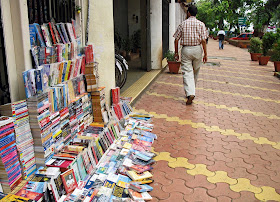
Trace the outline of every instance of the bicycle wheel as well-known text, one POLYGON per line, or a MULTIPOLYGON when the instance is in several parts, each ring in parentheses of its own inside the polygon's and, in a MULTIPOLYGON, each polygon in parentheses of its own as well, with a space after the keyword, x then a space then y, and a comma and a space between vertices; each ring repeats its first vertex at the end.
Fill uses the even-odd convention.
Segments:
POLYGON ((121 82, 119 87, 122 88, 126 82, 127 78, 127 74, 128 66, 126 61, 121 55, 117 54, 115 54, 115 58, 117 62, 118 61, 121 65, 122 70, 121 73, 122 73, 121 76, 121 82))
POLYGON ((120 87, 122 82, 122 69, 121 64, 116 58, 115 65, 115 81, 116 87, 120 87))

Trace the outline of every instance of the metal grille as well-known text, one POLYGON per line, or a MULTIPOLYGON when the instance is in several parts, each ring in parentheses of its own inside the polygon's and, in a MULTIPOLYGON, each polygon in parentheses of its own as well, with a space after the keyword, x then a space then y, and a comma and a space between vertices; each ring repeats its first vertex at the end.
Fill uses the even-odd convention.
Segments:
POLYGON ((75 0, 29 0, 27 1, 28 5, 28 11, 29 23, 31 24, 36 23, 41 24, 49 22, 52 18, 57 22, 71 22, 71 19, 75 19, 75 0))
POLYGON ((164 58, 165 53, 168 51, 169 47, 169 0, 163 0, 162 5, 162 41, 163 39, 162 43, 163 49, 162 48, 163 58, 164 58))

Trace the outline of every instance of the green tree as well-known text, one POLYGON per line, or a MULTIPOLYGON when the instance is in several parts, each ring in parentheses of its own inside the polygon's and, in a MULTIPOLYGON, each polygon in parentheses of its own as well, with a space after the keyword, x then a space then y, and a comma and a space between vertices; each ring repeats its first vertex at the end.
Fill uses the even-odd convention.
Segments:
POLYGON ((247 25, 249 25, 252 21, 256 29, 263 30, 270 22, 279 23, 280 11, 280 0, 266 0, 268 1, 260 0, 214 0, 201 0, 197 2, 198 12, 197 18, 205 23, 207 27, 211 29, 218 28, 220 29, 224 27, 224 22, 227 22, 228 25, 228 29, 234 28, 237 29, 238 27, 238 17, 247 17, 247 25))

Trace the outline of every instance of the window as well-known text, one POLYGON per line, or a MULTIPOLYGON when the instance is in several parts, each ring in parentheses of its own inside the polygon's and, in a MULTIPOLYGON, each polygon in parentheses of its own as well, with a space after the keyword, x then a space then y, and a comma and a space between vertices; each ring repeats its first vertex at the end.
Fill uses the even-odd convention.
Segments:
POLYGON ((29 24, 37 23, 41 25, 41 24, 49 22, 52 18, 57 22, 71 22, 71 19, 75 19, 75 0, 29 0, 27 1, 28 5, 28 10, 29 24))

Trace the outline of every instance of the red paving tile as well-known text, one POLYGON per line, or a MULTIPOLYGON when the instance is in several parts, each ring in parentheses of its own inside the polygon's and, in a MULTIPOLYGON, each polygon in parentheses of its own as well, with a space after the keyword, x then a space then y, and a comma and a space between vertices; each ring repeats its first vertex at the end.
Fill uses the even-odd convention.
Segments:
POLYGON ((204 188, 209 190, 210 189, 215 189, 216 187, 216 185, 207 181, 207 177, 203 175, 197 175, 192 178, 188 180, 187 179, 185 184, 189 187, 192 188, 198 188, 196 187, 204 188))
POLYGON ((226 183, 216 183, 216 188, 211 190, 209 190, 207 191, 210 196, 215 197, 224 196, 228 197, 232 199, 235 199, 240 197, 240 193, 234 192, 230 189, 228 184, 226 183))
POLYGON ((161 201, 165 202, 169 202, 180 201, 184 201, 184 194, 183 194, 179 192, 172 192, 171 194, 170 192, 170 197, 164 200, 161 201))
MULTIPOLYGON (((270 119, 264 116, 257 116, 253 114, 227 110, 232 107, 242 110, 247 110, 280 117, 279 104, 274 101, 280 100, 279 93, 280 81, 273 76, 273 65, 270 61, 266 67, 260 66, 255 62, 250 61, 249 53, 245 50, 226 44, 224 51, 219 51, 217 42, 210 40, 208 46, 209 62, 220 62, 221 66, 203 66, 199 77, 197 93, 195 101, 200 102, 189 106, 185 106, 185 101, 151 95, 144 93, 135 105, 135 109, 143 109, 148 112, 154 112, 158 114, 165 114, 169 117, 177 117, 181 120, 190 120, 194 123, 202 123, 208 126, 217 126, 221 129, 230 129, 238 133, 247 133, 254 137, 263 137, 273 142, 280 142, 279 132, 280 128, 279 119, 270 119), (216 105, 225 105, 228 109, 209 106, 202 103, 212 103, 216 105), (251 88, 247 86, 278 90, 274 92, 270 90, 251 88), (229 60, 220 57, 234 57, 236 60, 229 60), (262 99, 253 99, 245 95, 257 97, 262 99), (245 96, 237 96, 233 93, 239 93, 245 96), (212 92, 216 90, 230 93, 212 92), (271 99, 272 101, 267 101, 263 99, 271 99), (217 57, 216 60, 210 57, 217 57)), ((153 132, 157 134, 158 138, 153 145, 156 152, 169 152, 171 157, 175 158, 180 157, 186 158, 190 164, 205 164, 209 171, 225 171, 230 178, 246 178, 250 180, 252 185, 273 187, 280 195, 280 149, 276 149, 267 144, 256 144, 253 140, 243 139, 233 135, 226 136, 218 131, 208 131, 202 124, 198 128, 188 124, 181 125, 176 121, 168 121, 163 118, 153 118, 154 127, 153 132)), ((154 183, 154 190, 150 193, 154 197, 153 201, 218 201, 251 202, 258 201, 252 192, 242 191, 238 193, 231 190, 227 183, 210 183, 205 175, 197 175, 193 176, 187 173, 187 168, 170 168, 167 161, 159 161, 153 165, 154 183)), ((186 99, 182 84, 182 74, 172 75, 165 70, 150 86, 147 91, 186 99), (164 84, 157 82, 174 83, 182 86, 164 84)))
POLYGON ((240 194, 241 196, 239 198, 231 200, 233 201, 231 202, 259 202, 259 200, 257 200, 252 192, 245 191, 241 191, 240 194))
POLYGON ((195 188, 192 194, 184 196, 184 200, 190 202, 202 201, 213 202, 217 202, 217 198, 216 200, 215 198, 210 196, 207 194, 207 190, 203 188, 195 188))
POLYGON ((193 190, 185 185, 185 180, 179 179, 173 179, 172 182, 172 184, 164 186, 162 188, 163 191, 169 193, 175 192, 179 192, 185 195, 191 194, 193 191, 193 190))

